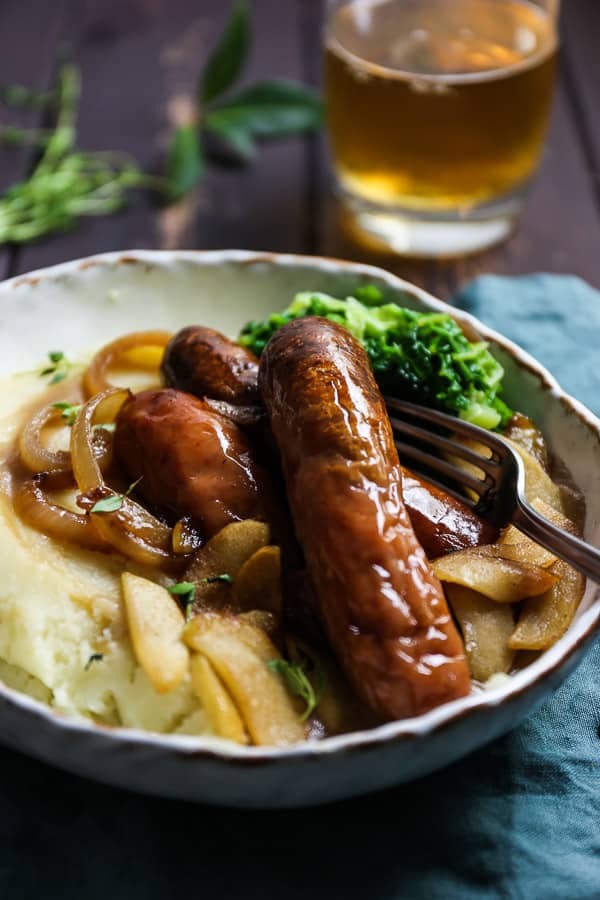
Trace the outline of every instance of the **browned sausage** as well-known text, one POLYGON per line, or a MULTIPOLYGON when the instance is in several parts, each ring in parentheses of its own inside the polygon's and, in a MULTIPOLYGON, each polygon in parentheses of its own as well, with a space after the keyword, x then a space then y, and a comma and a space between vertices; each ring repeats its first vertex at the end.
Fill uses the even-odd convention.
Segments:
POLYGON ((287 324, 273 336, 261 358, 259 385, 281 457, 294 524, 307 561, 328 635, 336 654, 358 692, 374 712, 388 720, 415 715, 468 693, 470 681, 461 640, 453 622, 440 584, 434 576, 410 524, 401 496, 402 474, 387 412, 364 351, 347 329, 321 318, 302 318, 287 324))
POLYGON ((258 373, 258 360, 251 352, 212 329, 199 326, 189 326, 176 333, 165 349, 161 370, 165 384, 202 398, 206 397, 236 405, 248 406, 258 403, 257 377, 258 373))
MULTIPOLYGON (((216 331, 197 326, 184 329, 174 336, 167 348, 163 364, 163 374, 167 383, 202 397, 219 399, 227 395, 230 403, 258 402, 258 363, 253 355, 216 331)), ((403 469, 403 499, 416 534, 426 553, 432 559, 450 552, 495 542, 498 532, 473 513, 469 508, 415 474, 403 469)), ((231 417, 243 428, 257 424, 256 408, 230 408, 223 402, 221 406, 210 403, 212 407, 231 417)))
POLYGON ((263 474, 255 461, 246 436, 229 420, 217 414, 202 401, 188 394, 170 389, 144 391, 126 401, 117 419, 114 442, 115 456, 132 482, 141 477, 137 492, 153 509, 171 519, 189 516, 204 538, 208 538, 230 522, 248 518, 266 519, 263 474))
POLYGON ((402 496, 413 528, 418 539, 429 558, 434 559, 449 553, 470 547, 494 543, 498 537, 498 529, 485 522, 465 505, 418 475, 402 467, 402 496))

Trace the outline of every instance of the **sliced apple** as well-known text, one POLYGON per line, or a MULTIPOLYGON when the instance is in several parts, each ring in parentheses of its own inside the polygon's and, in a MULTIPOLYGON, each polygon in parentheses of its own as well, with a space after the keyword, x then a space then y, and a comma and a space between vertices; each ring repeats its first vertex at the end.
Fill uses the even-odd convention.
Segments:
POLYGON ((244 611, 257 610, 265 610, 280 617, 282 611, 281 568, 281 555, 279 547, 271 545, 262 547, 246 560, 240 568, 233 585, 233 599, 236 610, 244 611))
POLYGON ((296 704, 286 689, 279 675, 268 667, 267 662, 281 658, 279 653, 266 634, 245 620, 241 624, 233 615, 205 613, 195 617, 185 628, 184 638, 189 647, 207 657, 231 695, 255 744, 282 746, 296 743, 305 739, 305 730, 301 722, 296 704))
POLYGON ((547 568, 555 563, 557 559, 555 554, 529 539, 516 529, 514 529, 519 540, 512 541, 512 533, 507 541, 503 539, 497 544, 478 547, 478 552, 482 555, 519 562, 523 564, 547 568))
POLYGON ((464 640, 467 659, 472 678, 485 683, 493 674, 508 672, 513 664, 514 652, 508 644, 515 625, 512 608, 505 604, 499 604, 476 592, 460 585, 450 584, 445 587, 448 601, 460 625, 464 640))
POLYGON ((240 744, 249 744, 249 739, 243 721, 225 686, 214 670, 207 658, 200 654, 193 654, 190 666, 192 687, 206 714, 216 735, 230 740, 240 744))
POLYGON ((508 442, 519 455, 523 463, 525 472, 525 491, 527 498, 530 502, 535 499, 540 500, 562 514, 564 510, 559 486, 555 484, 537 459, 527 450, 509 438, 505 438, 508 442))
POLYGON ((545 439, 541 432, 533 422, 532 420, 521 413, 515 412, 503 432, 503 436, 510 439, 528 452, 538 461, 545 471, 548 471, 548 451, 545 439))
POLYGON ((509 643, 510 647, 516 650, 544 650, 552 646, 565 632, 573 619, 585 590, 585 578, 562 560, 558 560, 552 568, 552 572, 558 580, 545 594, 529 599, 524 606, 509 643))
MULTIPOLYGON (((463 471, 479 480, 483 481, 486 477, 486 473, 476 465, 458 456, 451 454, 445 454, 447 460, 463 471)), ((492 453, 489 447, 478 442, 455 434, 452 439, 457 443, 477 453, 485 459, 489 459, 492 453)), ((465 487, 464 492, 470 498, 476 501, 480 498, 472 489, 465 487)))
POLYGON ((458 584, 471 589, 499 603, 513 603, 529 597, 544 593, 556 582, 557 576, 544 568, 497 556, 487 555, 488 551, 479 552, 481 548, 471 548, 441 557, 432 563, 433 570, 440 581, 458 584))
MULTIPOLYGON (((520 546, 520 551, 523 555, 523 560, 546 567, 553 564, 557 561, 556 555, 547 550, 525 535, 515 525, 509 525, 504 531, 499 541, 500 545, 520 546)), ((579 530, 571 520, 543 500, 537 497, 529 501, 532 507, 539 512, 552 523, 574 534, 579 534, 579 530)))
POLYGON ((197 553, 184 574, 183 579, 196 585, 195 609, 218 610, 232 602, 232 587, 243 564, 260 549, 269 543, 270 533, 269 526, 265 523, 253 520, 245 520, 227 525, 209 540, 197 553), (211 581, 221 575, 229 576, 230 581, 211 581))
POLYGON ((183 680, 188 670, 189 652, 182 639, 184 618, 176 602, 165 588, 147 579, 126 572, 121 575, 122 591, 132 644, 137 661, 145 672, 157 693, 166 693, 176 688, 183 680))

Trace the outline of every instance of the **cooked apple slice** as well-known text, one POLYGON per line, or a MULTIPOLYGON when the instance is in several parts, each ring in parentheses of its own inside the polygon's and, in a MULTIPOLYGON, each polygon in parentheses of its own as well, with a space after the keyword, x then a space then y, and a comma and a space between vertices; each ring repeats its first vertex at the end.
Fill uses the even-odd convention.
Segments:
MULTIPOLYGON (((552 567, 551 571, 556 577, 558 581, 545 593, 526 602, 510 641, 510 646, 516 650, 544 650, 552 646, 565 632, 571 623, 585 590, 585 578, 562 560, 558 560, 552 567)), ((575 535, 580 535, 580 529, 571 521, 542 502, 536 504, 536 508, 553 523, 575 535)))
POLYGON ((131 640, 136 658, 158 693, 166 693, 176 688, 183 680, 188 670, 189 652, 182 639, 184 619, 177 603, 165 588, 147 579, 125 572, 121 578, 123 595, 131 640))
POLYGON ((227 525, 209 540, 197 553, 184 575, 183 580, 192 583, 196 586, 195 602, 194 607, 196 611, 213 609, 218 610, 232 601, 232 586, 243 564, 260 549, 269 543, 270 533, 269 526, 265 523, 253 520, 245 520, 227 525))
POLYGON ((221 679, 217 675, 208 659, 200 654, 193 654, 190 666, 192 687, 206 714, 216 735, 230 740, 240 744, 248 744, 249 740, 241 717, 221 679))
POLYGON ((514 650, 544 650, 552 646, 565 632, 573 619, 585 589, 585 578, 560 559, 552 568, 553 574, 557 577, 557 581, 546 593, 528 600, 522 611, 509 643, 514 650))
POLYGON ((268 667, 267 662, 281 658, 279 653, 266 634, 247 621, 240 622, 236 617, 226 614, 204 613, 195 617, 185 628, 184 638, 189 647, 207 657, 233 698, 254 743, 258 745, 284 746, 304 740, 306 735, 295 703, 286 689, 279 675, 268 667))
POLYGON ((542 501, 555 510, 562 513, 563 507, 560 488, 551 479, 537 459, 529 452, 509 438, 505 438, 521 458, 525 471, 525 491, 527 499, 531 502, 536 499, 542 501))
POLYGON ((480 552, 480 548, 469 549, 450 554, 433 562, 432 566, 436 575, 441 581, 459 584, 478 592, 499 603, 512 603, 545 592, 556 582, 557 577, 544 568, 488 554, 487 548, 480 552))
MULTIPOLYGON (((478 479, 483 481, 486 477, 486 473, 476 465, 463 459, 462 457, 451 454, 445 454, 448 461, 455 465, 460 469, 478 479)), ((455 434, 453 440, 467 448, 472 450, 485 458, 491 458, 492 452, 489 447, 478 442, 455 434)), ((475 492, 469 488, 464 488, 465 494, 476 502, 479 498, 475 492)))
POLYGON ((235 608, 240 611, 265 610, 280 617, 282 611, 281 568, 281 556, 279 547, 270 545, 262 547, 246 560, 239 570, 233 585, 233 600, 235 608))
POLYGON ((499 604, 476 592, 460 585, 448 584, 446 590, 448 601, 460 625, 464 640, 467 659, 472 677, 479 681, 484 682, 496 673, 506 673, 511 669, 515 652, 509 648, 508 643, 514 628, 514 620, 512 608, 505 604, 499 604))
POLYGON ((512 540, 513 534, 508 535, 509 539, 505 543, 504 538, 497 544, 480 546, 477 550, 483 555, 514 561, 543 568, 547 568, 555 563, 557 559, 555 554, 529 539, 515 528, 516 535, 520 540, 512 540))
POLYGON ((516 411, 508 423, 503 433, 504 437, 508 438, 531 454, 539 463, 545 471, 548 471, 548 450, 544 436, 531 419, 516 411))
MULTIPOLYGON (((546 567, 553 564, 557 561, 556 555, 547 550, 525 535, 514 525, 509 525, 504 531, 499 541, 500 545, 519 546, 525 562, 529 562, 546 567)), ((531 505, 547 519, 554 524, 572 533, 579 533, 573 522, 540 498, 530 500, 531 505)))

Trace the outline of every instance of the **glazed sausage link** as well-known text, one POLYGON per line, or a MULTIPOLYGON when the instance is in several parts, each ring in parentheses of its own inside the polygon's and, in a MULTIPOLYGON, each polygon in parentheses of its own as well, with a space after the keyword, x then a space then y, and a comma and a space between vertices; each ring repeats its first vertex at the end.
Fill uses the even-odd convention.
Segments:
POLYGON ((167 386, 182 390, 201 398, 210 398, 236 405, 251 406, 258 402, 257 378, 258 374, 258 361, 252 353, 213 329, 199 326, 189 326, 176 333, 166 347, 161 369, 164 382, 167 386))
POLYGON ((259 387, 280 453, 292 515, 331 644, 361 698, 384 720, 415 715, 469 692, 469 676, 461 639, 454 625, 441 588, 412 529, 401 496, 402 475, 387 413, 364 350, 347 330, 322 318, 303 318, 287 324, 272 337, 260 361, 259 387))
POLYGON ((434 559, 449 553, 472 547, 493 543, 498 539, 499 530, 483 520, 465 505, 412 471, 402 467, 402 488, 403 500, 416 535, 429 559, 434 559))
POLYGON ((269 495, 268 478, 256 461, 246 436, 231 420, 218 414, 203 401, 183 392, 171 389, 144 391, 134 396, 123 405, 117 420, 114 441, 115 457, 131 482, 141 477, 137 492, 157 512, 172 520, 185 516, 190 517, 204 538, 208 538, 230 522, 246 518, 265 519, 269 495))
MULTIPOLYGON (((258 424, 260 413, 256 406, 248 407, 247 403, 258 404, 258 361, 251 353, 216 331, 198 326, 190 326, 177 333, 166 348, 162 369, 164 380, 168 385, 208 399, 209 405, 231 418, 242 427, 248 428, 258 424)), ((469 508, 414 473, 403 468, 403 499, 416 534, 428 557, 433 559, 450 552, 495 542, 498 532, 473 513, 469 508)))

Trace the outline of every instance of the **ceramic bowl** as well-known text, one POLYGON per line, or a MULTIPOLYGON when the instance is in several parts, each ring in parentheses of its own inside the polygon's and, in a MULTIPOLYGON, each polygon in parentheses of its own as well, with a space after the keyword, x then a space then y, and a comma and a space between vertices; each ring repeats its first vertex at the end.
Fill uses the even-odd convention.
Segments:
MULTIPOLYGON (((540 425, 554 450, 566 463, 587 499, 586 539, 600 546, 600 421, 562 391, 554 379, 530 356, 468 315, 455 311, 417 288, 381 270, 357 264, 317 258, 232 251, 212 252, 133 252, 108 254, 68 263, 0 284, 0 374, 37 367, 51 346, 58 346, 67 353, 90 349, 128 331, 143 328, 175 329, 189 323, 203 323, 233 336, 246 321, 285 307, 297 290, 320 290, 343 296, 361 283, 377 283, 388 299, 415 308, 451 312, 469 333, 487 339, 506 370, 506 398, 540 425)), ((290 807, 317 804, 358 795, 417 778, 446 765, 508 731, 560 685, 581 658, 600 620, 600 600, 596 586, 590 584, 568 633, 550 650, 500 687, 456 701, 415 718, 290 749, 242 748, 221 740, 182 736, 168 737, 120 728, 99 727, 86 721, 65 718, 40 703, 0 685, 0 738, 5 744, 73 772, 141 792, 240 807, 290 807)))

